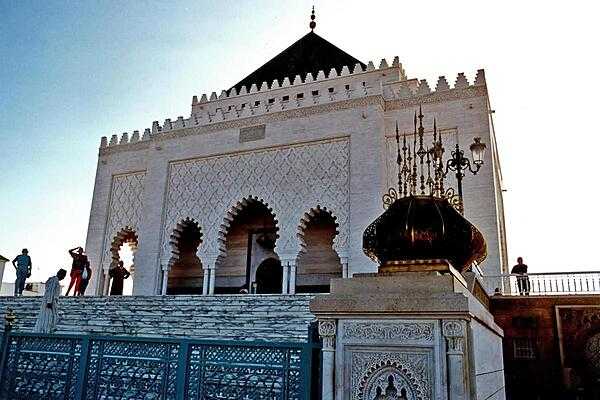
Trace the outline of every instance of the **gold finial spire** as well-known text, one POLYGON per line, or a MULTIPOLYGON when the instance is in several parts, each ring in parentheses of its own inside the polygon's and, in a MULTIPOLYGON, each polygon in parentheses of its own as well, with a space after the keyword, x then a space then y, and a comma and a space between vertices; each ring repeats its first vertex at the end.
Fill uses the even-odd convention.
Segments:
POLYGON ((316 26, 315 17, 315 13, 314 4, 312 8, 311 18, 311 22, 310 22, 309 26, 312 32, 314 30, 316 26))

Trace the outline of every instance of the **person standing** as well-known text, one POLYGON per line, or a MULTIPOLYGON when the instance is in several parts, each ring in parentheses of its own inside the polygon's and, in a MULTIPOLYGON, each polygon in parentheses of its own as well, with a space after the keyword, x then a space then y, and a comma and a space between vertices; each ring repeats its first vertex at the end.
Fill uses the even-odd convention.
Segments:
POLYGON ((72 266, 70 274, 70 282, 66 294, 67 297, 74 286, 74 295, 77 295, 79 293, 82 275, 86 265, 90 263, 87 260, 87 256, 85 255, 82 247, 75 247, 77 248, 70 249, 69 253, 73 259, 72 266))
POLYGON ((26 248, 22 250, 22 254, 18 255, 12 262, 12 263, 16 270, 16 277, 14 293, 15 296, 21 296, 25 286, 26 279, 31 276, 31 271, 32 265, 31 258, 28 254, 28 250, 26 248))
POLYGON ((517 282, 518 290, 520 295, 529 295, 530 289, 530 283, 529 279, 527 275, 528 270, 528 266, 523 263, 523 258, 518 256, 517 260, 517 264, 511 269, 511 274, 517 275, 517 282))
POLYGON ((60 281, 64 279, 67 271, 61 268, 55 276, 49 278, 46 282, 45 287, 45 291, 39 313, 34 328, 34 332, 39 333, 51 333, 55 331, 58 320, 58 302, 61 292, 60 281))
POLYGON ((84 294, 86 289, 91 278, 92 271, 90 265, 88 260, 83 271, 80 286, 79 291, 76 295, 83 296, 84 294))
POLYGON ((123 261, 119 261, 116 267, 109 271, 109 275, 112 279, 112 283, 110 293, 110 295, 123 295, 123 284, 125 279, 129 278, 130 274, 124 267, 123 261))

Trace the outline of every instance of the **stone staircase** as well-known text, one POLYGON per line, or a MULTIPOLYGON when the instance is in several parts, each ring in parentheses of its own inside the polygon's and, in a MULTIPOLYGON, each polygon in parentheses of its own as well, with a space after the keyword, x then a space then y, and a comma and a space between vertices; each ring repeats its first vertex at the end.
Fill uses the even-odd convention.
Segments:
MULTIPOLYGON (((316 318, 309 312, 309 302, 313 295, 217 295, 215 296, 117 296, 95 297, 61 297, 60 302, 60 316, 57 333, 70 334, 121 335, 152 337, 181 337, 201 339, 236 340, 260 340, 305 342, 308 338, 308 326, 316 318)), ((32 330, 41 304, 41 297, 0 297, 0 317, 3 321, 7 307, 13 308, 17 318, 13 331, 28 332, 32 330)))

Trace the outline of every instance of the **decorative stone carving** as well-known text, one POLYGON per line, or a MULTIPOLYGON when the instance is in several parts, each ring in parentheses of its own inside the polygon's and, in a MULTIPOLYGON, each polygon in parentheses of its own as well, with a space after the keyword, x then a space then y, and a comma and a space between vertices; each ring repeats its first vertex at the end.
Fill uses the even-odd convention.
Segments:
POLYGON ((122 230, 127 227, 133 231, 138 233, 143 210, 143 193, 144 181, 146 173, 144 171, 133 173, 113 176, 108 211, 108 215, 101 262, 103 269, 108 270, 112 259, 111 248, 111 244, 115 236, 122 230))
POLYGON ((448 321, 444 321, 442 325, 442 334, 446 337, 448 348, 448 353, 463 354, 464 338, 465 333, 463 325, 461 321, 450 320, 448 321))
POLYGON ((594 335, 588 339, 585 345, 584 351, 584 355, 588 363, 588 365, 591 370, 596 376, 600 376, 600 333, 594 335))
POLYGON ((421 352, 417 351, 405 350, 401 351, 354 351, 351 355, 351 369, 350 384, 352 389, 351 400, 378 400, 391 399, 414 400, 418 399, 425 400, 432 398, 432 375, 433 367, 430 354, 425 351, 421 352))
POLYGON ((396 341, 421 340, 432 341, 433 337, 434 327, 433 323, 399 322, 372 322, 354 322, 346 324, 343 335, 344 339, 394 340, 396 341))
POLYGON ((336 321, 332 319, 327 319, 323 320, 319 320, 318 329, 319 336, 323 339, 323 350, 333 350, 335 346, 336 325, 336 321))
POLYGON ((271 208, 277 219, 279 238, 276 245, 276 253, 297 254, 302 248, 297 234, 300 221, 306 212, 317 205, 327 208, 334 215, 339 226, 333 247, 337 251, 342 252, 346 250, 349 234, 349 142, 347 137, 299 145, 292 145, 170 163, 166 204, 166 213, 161 252, 166 255, 169 251, 169 238, 178 222, 187 217, 194 218, 199 224, 204 234, 199 250, 199 255, 223 253, 224 249, 224 233, 222 226, 227 226, 228 211, 245 197, 254 196, 271 208))

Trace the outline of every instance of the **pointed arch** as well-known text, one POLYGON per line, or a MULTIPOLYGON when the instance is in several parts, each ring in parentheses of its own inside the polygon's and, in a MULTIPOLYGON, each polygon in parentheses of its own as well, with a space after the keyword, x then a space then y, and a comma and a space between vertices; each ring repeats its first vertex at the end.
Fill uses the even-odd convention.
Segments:
POLYGON ((272 207, 264 199, 257 196, 248 195, 228 208, 222 224, 220 225, 218 233, 219 250, 220 252, 219 257, 221 258, 225 256, 226 252, 226 238, 233 222, 239 214, 253 204, 260 204, 266 208, 272 217, 275 224, 276 232, 276 238, 279 239, 279 223, 272 207))
POLYGON ((275 251, 279 235, 279 229, 277 217, 267 202, 256 196, 247 196, 230 207, 219 229, 218 235, 220 252, 216 262, 215 275, 215 293, 238 293, 243 290, 251 291, 256 278, 256 270, 261 262, 268 258, 280 259, 275 251))
POLYGON ((339 225, 336 217, 328 208, 319 206, 311 209, 302 216, 298 226, 298 235, 301 247, 297 262, 297 267, 295 280, 296 292, 328 292, 331 278, 343 277, 343 268, 340 257, 335 248, 335 239, 339 232, 339 225))
POLYGON ((116 267, 121 259, 119 253, 124 245, 128 244, 131 248, 133 258, 132 261, 132 265, 129 267, 130 279, 133 283, 135 276, 135 256, 139 241, 138 240, 138 236, 136 230, 130 226, 126 226, 117 231, 117 232, 113 237, 111 241, 109 250, 110 258, 108 270, 103 270, 101 276, 101 280, 99 288, 102 288, 102 294, 109 294, 109 288, 111 283, 109 273, 110 269, 116 267))
POLYGON ((166 294, 202 294, 203 280, 204 271, 201 260, 197 255, 197 251, 202 242, 203 233, 199 223, 195 219, 187 217, 177 223, 170 237, 171 255, 168 264, 169 269, 168 274, 164 276, 167 280, 166 285, 166 294))
POLYGON ((118 231, 117 233, 113 238, 110 248, 111 258, 111 268, 120 260, 119 251, 124 244, 129 244, 131 245, 134 256, 138 246, 138 236, 134 228, 127 226, 118 231))

